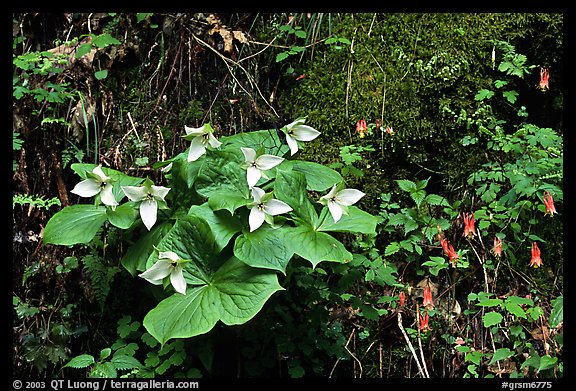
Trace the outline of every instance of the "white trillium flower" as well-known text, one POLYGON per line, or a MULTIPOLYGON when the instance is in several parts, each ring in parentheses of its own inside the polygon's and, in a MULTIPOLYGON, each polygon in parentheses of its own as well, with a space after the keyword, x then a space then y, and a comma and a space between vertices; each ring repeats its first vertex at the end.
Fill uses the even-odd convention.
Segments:
POLYGON ((320 197, 320 203, 327 205, 335 223, 339 221, 343 214, 348 214, 348 209, 347 207, 352 205, 359 201, 365 194, 365 193, 355 189, 347 189, 337 190, 337 185, 334 185, 328 194, 320 197))
POLYGON ((252 232, 260 227, 265 220, 273 224, 273 216, 289 212, 293 210, 289 205, 279 200, 274 199, 271 193, 266 193, 263 189, 253 186, 251 190, 254 201, 251 207, 249 218, 250 232, 252 232))
POLYGON ((247 169, 247 182, 250 188, 254 187, 259 180, 264 175, 262 171, 268 170, 278 165, 284 161, 284 158, 267 154, 263 154, 257 157, 254 149, 250 148, 240 147, 245 157, 245 161, 248 166, 247 169))
POLYGON ((186 136, 182 136, 187 140, 191 140, 191 144, 187 159, 188 162, 195 161, 205 153, 207 146, 211 146, 213 148, 218 148, 222 143, 216 139, 213 133, 214 130, 210 124, 206 124, 199 128, 194 128, 186 126, 185 127, 186 136))
POLYGON ((78 183, 71 192, 82 197, 91 197, 100 193, 101 201, 106 205, 113 206, 117 206, 118 204, 112 192, 113 186, 112 184, 114 181, 104 173, 100 164, 94 168, 92 172, 86 172, 88 178, 78 183))
POLYGON ((297 119, 297 120, 286 126, 284 132, 286 135, 286 141, 290 149, 292 156, 298 151, 298 146, 297 141, 312 141, 320 135, 320 132, 309 126, 303 124, 306 119, 297 119))
POLYGON ((182 294, 186 295, 186 287, 187 285, 183 275, 183 267, 182 265, 189 261, 181 259, 176 253, 170 251, 160 251, 159 253, 157 262, 147 270, 138 275, 154 285, 161 285, 166 277, 170 276, 170 282, 176 291, 182 294))
POLYGON ((122 186, 122 189, 126 195, 131 201, 140 202, 140 215, 143 222, 149 231, 157 221, 157 212, 159 204, 163 207, 166 205, 164 199, 170 190, 171 189, 161 186, 154 186, 151 181, 147 180, 142 186, 122 186))

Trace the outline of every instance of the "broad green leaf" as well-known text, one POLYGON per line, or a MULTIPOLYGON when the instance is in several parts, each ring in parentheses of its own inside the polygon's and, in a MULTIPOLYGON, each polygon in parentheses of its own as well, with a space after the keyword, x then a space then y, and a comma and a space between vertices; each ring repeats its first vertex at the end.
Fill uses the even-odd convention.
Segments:
POLYGON ((242 229, 242 224, 237 218, 224 211, 214 211, 209 207, 207 203, 200 205, 193 205, 190 209, 188 214, 191 215, 197 216, 205 220, 208 224, 214 236, 218 252, 220 252, 228 243, 232 237, 242 229))
POLYGON ((146 262, 153 250, 153 246, 157 244, 167 232, 169 232, 172 227, 172 222, 167 221, 160 224, 153 226, 151 230, 145 233, 134 243, 129 247, 121 262, 125 269, 134 277, 138 271, 146 271, 146 262))
POLYGON ((381 217, 372 215, 354 206, 348 206, 348 215, 344 214, 338 222, 334 222, 331 216, 325 217, 328 212, 328 208, 325 208, 321 214, 320 220, 322 220, 322 224, 316 229, 319 231, 347 232, 367 234, 372 235, 376 235, 376 226, 382 221, 381 217))
POLYGON ((64 367, 79 368, 85 368, 95 363, 95 360, 93 356, 87 354, 83 354, 75 357, 70 360, 64 367))
POLYGON ((93 38, 92 43, 94 45, 98 47, 99 48, 104 48, 110 45, 117 45, 121 43, 119 40, 113 37, 109 34, 108 33, 104 33, 93 38))
POLYGON ((563 296, 560 296, 553 300, 552 301, 552 310, 550 314, 549 321, 550 327, 552 328, 556 328, 563 320, 563 296))
POLYGON ((434 194, 428 194, 424 199, 424 201, 431 205, 436 206, 449 206, 449 204, 446 198, 442 196, 434 194))
POLYGON ((525 312, 518 304, 510 302, 506 302, 505 304, 504 302, 504 308, 511 313, 517 317, 526 319, 527 317, 525 312))
POLYGON ((415 183, 412 181, 403 179, 401 180, 396 180, 396 181, 398 185, 403 191, 410 192, 416 191, 417 189, 416 183, 415 183))
POLYGON ((513 356, 514 352, 507 348, 500 348, 495 351, 493 355, 491 360, 488 365, 491 365, 498 361, 500 361, 508 358, 513 356))
POLYGON ((397 269, 392 263, 385 264, 381 263, 378 267, 374 269, 374 275, 371 279, 384 287, 387 286, 395 286, 398 282, 397 276, 395 274, 397 273, 397 269))
POLYGON ((94 75, 97 80, 101 80, 106 78, 108 75, 108 70, 106 69, 102 70, 100 70, 95 72, 94 75))
POLYGON ((105 348, 101 350, 100 355, 100 360, 103 360, 110 356, 111 352, 111 348, 105 348))
POLYGON ((72 245, 91 241, 99 229, 107 219, 106 207, 86 204, 78 204, 65 207, 54 215, 48 222, 44 230, 44 235, 43 242, 48 244, 63 245, 72 245))
POLYGON ((287 234, 291 229, 290 227, 281 227, 276 229, 266 224, 253 232, 245 232, 236 238, 234 249, 234 255, 239 259, 248 265, 253 267, 277 270, 285 274, 287 265, 294 254, 289 245, 285 243, 287 234))
POLYGON ((86 43, 79 45, 77 49, 76 48, 75 58, 78 59, 87 54, 91 51, 93 47, 91 43, 86 43))
POLYGON ((263 130, 236 134, 231 136, 226 136, 219 139, 223 144, 221 148, 232 146, 240 151, 240 147, 248 147, 256 150, 263 148, 265 154, 269 154, 277 156, 283 156, 288 152, 289 148, 286 143, 280 140, 276 129, 270 129, 268 130, 263 130))
POLYGON ((540 357, 540 361, 538 369, 538 371, 541 371, 552 368, 557 364, 558 358, 556 357, 552 357, 548 355, 546 355, 540 357))
POLYGON ((527 366, 535 368, 539 368, 540 366, 540 356, 536 355, 532 356, 531 356, 524 361, 521 366, 520 369, 522 369, 527 366))
POLYGON ((304 221, 311 225, 315 225, 318 217, 313 205, 310 200, 306 188, 306 182, 304 174, 293 170, 287 171, 283 168, 277 170, 275 183, 274 186, 274 193, 276 198, 286 203, 292 207, 295 214, 304 221))
POLYGON ((342 182, 343 179, 341 175, 336 171, 323 165, 314 162, 295 160, 289 162, 293 165, 293 170, 304 174, 306 181, 306 188, 309 190, 323 192, 330 188, 335 184, 342 182))
POLYGON ((484 327, 490 327, 499 324, 503 319, 502 315, 500 313, 492 311, 487 313, 483 316, 483 319, 484 327))
POLYGON ((135 207, 135 202, 130 201, 125 203, 114 208, 108 208, 106 212, 108 220, 111 224, 119 228, 124 229, 128 229, 134 222, 138 218, 139 214, 139 209, 135 207))
POLYGON ((465 361, 469 361, 477 365, 480 365, 480 363, 484 355, 485 354, 480 351, 474 351, 467 353, 465 356, 465 361))
POLYGON ((294 253, 310 261, 315 269, 317 264, 323 261, 338 262, 347 262, 352 260, 352 254, 346 249, 342 243, 327 233, 314 231, 310 226, 299 226, 289 232, 286 238, 286 242, 294 253))
POLYGON ((481 300, 476 304, 479 306, 491 307, 499 305, 502 303, 502 300, 497 298, 492 298, 494 299, 489 299, 481 300))
POLYGON ((250 267, 233 256, 223 264, 211 277, 207 284, 189 288, 186 295, 175 294, 162 301, 146 315, 143 323, 148 332, 162 344, 173 338, 189 338, 206 333, 211 330, 219 320, 228 325, 234 325, 246 323, 258 313, 272 294, 283 289, 278 283, 276 273, 272 271, 250 267))
POLYGON ((116 370, 125 370, 137 368, 141 368, 144 366, 135 358, 130 356, 124 355, 120 355, 116 354, 111 360, 111 361, 114 366, 116 370))
POLYGON ((212 210, 216 211, 223 210, 228 210, 232 214, 239 208, 246 205, 250 204, 254 201, 249 198, 248 199, 246 194, 242 194, 238 192, 223 191, 212 195, 208 200, 208 204, 212 210))
POLYGON ((244 158, 242 153, 239 148, 238 151, 226 150, 210 150, 202 157, 203 163, 196 179, 195 183, 196 191, 203 196, 209 198, 220 193, 224 192, 237 194, 247 199, 250 197, 248 185, 246 179, 246 170, 244 167, 244 158))

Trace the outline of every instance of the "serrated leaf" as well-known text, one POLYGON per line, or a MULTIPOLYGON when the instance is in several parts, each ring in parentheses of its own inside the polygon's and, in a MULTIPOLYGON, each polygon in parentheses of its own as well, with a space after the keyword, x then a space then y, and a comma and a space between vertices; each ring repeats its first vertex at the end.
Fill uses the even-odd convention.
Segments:
POLYGON ((410 195, 411 197, 418 207, 419 207, 421 203, 424 199, 426 196, 426 192, 423 190, 419 190, 417 191, 411 192, 410 195))
POLYGON ((433 206, 449 206, 449 204, 446 198, 442 196, 434 194, 430 194, 425 197, 424 201, 433 206))
POLYGON ((509 302, 504 303, 504 308, 515 316, 526 319, 527 317, 525 312, 518 304, 509 302))
POLYGON ((394 243, 390 243, 385 249, 385 256, 389 256, 393 254, 394 254, 400 250, 400 248, 397 242, 392 242, 394 243))
POLYGON ((130 356, 124 355, 120 355, 116 354, 111 360, 112 365, 113 364, 116 370, 123 370, 140 368, 144 366, 135 358, 130 356))
POLYGON ((408 192, 412 192, 416 190, 417 188, 416 183, 415 183, 412 181, 404 179, 400 180, 396 180, 397 183, 401 190, 408 192))
POLYGON ((95 363, 95 360, 93 356, 87 354, 83 354, 75 357, 70 360, 64 367, 79 368, 85 368, 95 363))

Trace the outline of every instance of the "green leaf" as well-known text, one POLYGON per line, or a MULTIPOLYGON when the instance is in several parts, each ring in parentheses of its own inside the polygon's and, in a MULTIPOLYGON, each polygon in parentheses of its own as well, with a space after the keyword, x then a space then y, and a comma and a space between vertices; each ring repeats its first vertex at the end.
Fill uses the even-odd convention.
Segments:
POLYGON ((493 355, 491 360, 488 365, 491 365, 498 361, 500 361, 508 358, 513 356, 514 352, 507 348, 500 348, 495 351, 493 355))
POLYGON ((247 194, 241 194, 236 191, 232 192, 228 191, 223 191, 215 194, 212 194, 208 201, 208 204, 212 210, 217 211, 224 210, 228 210, 232 214, 239 208, 246 205, 251 204, 254 200, 247 198, 247 194))
POLYGON ((111 353, 111 349, 109 348, 105 348, 101 350, 100 355, 100 360, 104 360, 109 357, 111 353))
POLYGON ((308 196, 305 186, 306 182, 304 174, 296 171, 287 171, 283 168, 278 170, 274 187, 274 193, 276 198, 286 203, 292 207, 295 214, 308 224, 313 225, 317 222, 318 217, 313 205, 308 197, 308 196))
POLYGON ((122 264, 131 275, 135 276, 138 271, 146 271, 146 262, 153 250, 153 246, 157 244, 168 231, 172 228, 172 224, 169 220, 160 224, 156 225, 149 231, 142 235, 135 243, 130 246, 121 261, 122 264))
POLYGON ((505 302, 507 303, 504 303, 504 307, 507 311, 520 318, 522 318, 526 319, 527 317, 525 312, 518 304, 509 302, 505 302))
POLYGON ((507 99, 509 103, 514 104, 516 101, 519 94, 515 91, 514 90, 510 91, 505 91, 502 93, 503 97, 507 99))
POLYGON ((85 43, 83 44, 82 44, 76 49, 75 58, 78 59, 87 54, 91 51, 93 47, 91 43, 85 43))
POLYGON ((557 364, 558 358, 556 357, 552 357, 548 355, 546 355, 540 357, 540 361, 538 369, 538 371, 541 371, 552 368, 557 364))
POLYGON ((502 304, 502 300, 497 298, 492 298, 494 299, 487 299, 481 300, 476 304, 479 306, 491 307, 496 306, 502 304))
POLYGON ((94 45, 98 47, 99 48, 104 48, 110 45, 117 45, 121 43, 119 40, 113 37, 109 34, 108 33, 104 33, 93 38, 92 43, 94 45))
POLYGON ((383 221, 381 217, 372 215, 362 210, 355 206, 348 206, 348 215, 344 214, 338 222, 335 222, 331 216, 325 216, 329 213, 328 208, 325 208, 322 213, 320 219, 323 223, 316 229, 319 231, 346 232, 367 234, 370 235, 376 235, 376 226, 383 221))
POLYGON ((563 296, 560 296, 553 300, 552 301, 552 310, 550 314, 549 321, 550 327, 552 328, 556 328, 563 320, 563 296))
POLYGON ((275 60, 277 63, 282 61, 289 57, 289 53, 287 52, 282 52, 277 54, 275 60))
POLYGON ((97 80, 101 80, 105 79, 108 75, 108 70, 106 69, 102 70, 100 70, 95 72, 94 75, 97 80))
POLYGON ((285 274, 287 265, 294 253, 289 245, 285 243, 287 233, 292 229, 289 227, 281 227, 276 229, 266 224, 253 232, 246 232, 236 238, 234 249, 234 255, 239 259, 248 265, 253 267, 277 270, 285 274))
POLYGON ((408 192, 412 192, 416 190, 417 190, 416 182, 415 184, 413 181, 402 179, 404 180, 396 180, 397 183, 401 190, 408 192))
POLYGON ((449 206, 449 204, 446 198, 442 196, 434 194, 428 194, 424 199, 424 201, 433 206, 449 206))
POLYGON ((54 215, 48 222, 44 230, 44 235, 43 242, 48 244, 63 245, 71 245, 90 242, 99 229, 107 219, 106 207, 82 204, 65 207, 54 215))
POLYGON ((540 366, 540 356, 536 355, 532 356, 531 356, 524 361, 521 366, 520 369, 522 369, 527 366, 535 368, 539 368, 540 366))
POLYGON ((479 91, 478 92, 475 96, 475 100, 480 101, 491 98, 493 95, 494 97, 494 92, 489 90, 483 89, 479 91))
POLYGON ((108 220, 111 224, 119 228, 124 229, 128 229, 132 225, 139 215, 139 211, 135 207, 135 202, 130 201, 125 203, 114 208, 108 208, 106 212, 108 220))
POLYGON ((487 313, 483 316, 483 319, 484 327, 490 327, 499 324, 503 319, 502 315, 500 313, 492 311, 487 313))
POLYGON ((246 323, 258 313, 272 294, 283 289, 278 283, 276 272, 250 267, 233 256, 223 264, 210 278, 208 283, 188 290, 186 295, 175 294, 162 301, 144 317, 144 325, 148 332, 162 344, 173 338, 189 338, 206 333, 212 329, 219 320, 228 325, 234 325, 246 323))
POLYGON ((424 199, 426 196, 426 192, 423 190, 419 190, 417 191, 411 192, 410 195, 411 197, 418 207, 419 207, 421 203, 424 199))
POLYGON ((144 366, 135 358, 130 356, 124 355, 120 355, 116 354, 111 360, 111 362, 114 366, 116 370, 125 370, 138 368, 142 368, 144 366))
POLYGON ((474 351, 467 353, 465 356, 465 361, 469 361, 477 365, 480 365, 480 363, 484 355, 485 354, 480 351, 474 351))
POLYGON ((393 254, 394 254, 400 250, 400 248, 397 242, 393 242, 386 246, 384 255, 387 257, 393 254))
POLYGON ((83 354, 75 357, 70 360, 64 367, 79 368, 85 368, 95 363, 95 360, 93 356, 87 354, 83 354))
POLYGON ((230 136, 224 136, 219 139, 223 144, 222 148, 232 147, 236 150, 240 151, 240 147, 248 147, 257 150, 264 147, 264 154, 271 154, 277 156, 282 156, 288 152, 289 147, 279 139, 278 135, 275 129, 270 129, 268 130, 263 130, 244 133, 240 133, 230 136))
POLYGON ((228 150, 219 150, 207 151, 195 182, 195 186, 198 193, 203 196, 209 198, 220 193, 224 192, 236 194, 247 199, 250 197, 248 185, 246 179, 246 171, 243 166, 244 162, 244 157, 240 150, 234 151, 228 150))
POLYGON ((314 162, 295 160, 289 162, 292 164, 293 170, 304 174, 306 181, 306 187, 308 190, 322 192, 330 188, 335 184, 342 182, 343 180, 342 176, 336 171, 323 165, 314 162))
POLYGON ((346 262, 352 260, 352 254, 346 249, 342 243, 327 233, 314 231, 310 226, 299 226, 294 229, 287 235, 285 243, 289 243, 289 246, 294 253, 310 261, 315 269, 318 263, 323 261, 338 262, 346 262))
POLYGON ((188 215, 198 216, 207 222, 214 236, 218 252, 220 252, 228 243, 232 237, 242 229, 242 224, 237 218, 224 211, 214 211, 209 207, 207 203, 200 205, 193 205, 189 210, 188 215))

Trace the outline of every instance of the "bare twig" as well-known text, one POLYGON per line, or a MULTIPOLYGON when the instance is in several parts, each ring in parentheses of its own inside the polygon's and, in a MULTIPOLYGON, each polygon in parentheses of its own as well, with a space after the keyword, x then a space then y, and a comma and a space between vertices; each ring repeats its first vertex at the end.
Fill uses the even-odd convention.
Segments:
POLYGON ((418 367, 420 373, 422 377, 427 377, 419 361, 418 357, 402 324, 402 318, 400 310, 397 314, 398 321, 398 325, 406 341, 415 361, 418 367))

